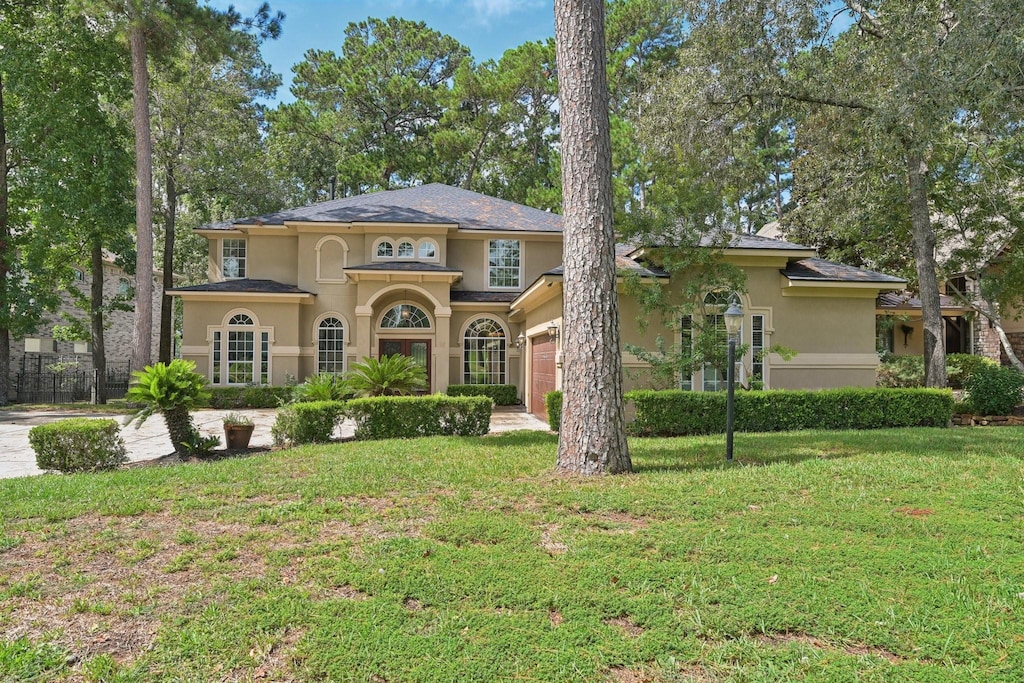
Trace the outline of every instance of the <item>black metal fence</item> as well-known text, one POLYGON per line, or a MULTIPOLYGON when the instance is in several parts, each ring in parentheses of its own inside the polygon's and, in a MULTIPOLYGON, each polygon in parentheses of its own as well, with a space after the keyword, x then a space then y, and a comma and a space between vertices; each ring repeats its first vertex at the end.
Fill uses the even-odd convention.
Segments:
MULTIPOLYGON (((69 368, 65 369, 44 366, 37 370, 22 370, 14 376, 14 401, 21 403, 46 403, 59 404, 94 400, 94 391, 99 375, 98 370, 69 368)), ((125 398, 130 379, 130 362, 109 363, 106 374, 107 399, 125 398)))

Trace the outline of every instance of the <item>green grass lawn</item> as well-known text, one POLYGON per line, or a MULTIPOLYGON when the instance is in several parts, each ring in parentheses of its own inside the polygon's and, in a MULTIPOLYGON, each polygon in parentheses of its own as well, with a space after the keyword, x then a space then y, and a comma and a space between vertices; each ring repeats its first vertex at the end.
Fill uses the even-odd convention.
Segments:
POLYGON ((724 466, 722 437, 631 441, 636 475, 585 479, 554 474, 555 436, 523 432, 480 438, 334 444, 204 464, 141 468, 99 475, 47 476, 0 482, 0 680, 187 681, 305 680, 414 681, 1021 681, 1024 666, 1024 428, 736 435, 737 464, 724 466))

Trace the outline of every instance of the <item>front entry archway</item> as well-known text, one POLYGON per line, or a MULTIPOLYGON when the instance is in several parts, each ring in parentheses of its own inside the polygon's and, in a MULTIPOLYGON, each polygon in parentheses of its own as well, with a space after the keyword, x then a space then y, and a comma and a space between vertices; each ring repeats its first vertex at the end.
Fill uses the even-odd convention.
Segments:
POLYGON ((427 380, 427 386, 424 393, 431 393, 432 388, 431 357, 431 342, 427 339, 388 339, 379 339, 379 357, 395 355, 401 355, 413 358, 426 372, 427 380))

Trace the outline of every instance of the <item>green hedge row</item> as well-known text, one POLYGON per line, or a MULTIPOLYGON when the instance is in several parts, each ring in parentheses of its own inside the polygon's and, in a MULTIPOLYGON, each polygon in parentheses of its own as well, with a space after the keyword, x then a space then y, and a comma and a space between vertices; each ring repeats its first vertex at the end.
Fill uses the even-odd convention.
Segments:
POLYGON ((295 403, 283 406, 278 410, 276 419, 271 431, 275 445, 297 445, 309 443, 326 443, 330 441, 335 429, 344 417, 346 403, 339 401, 314 401, 295 403))
POLYGON ((496 405, 514 405, 518 403, 517 386, 508 384, 462 384, 460 385, 450 385, 447 390, 448 396, 486 396, 492 399, 496 405))
MULTIPOLYGON (((865 429, 926 426, 946 427, 950 422, 953 408, 953 396, 949 390, 848 388, 816 391, 772 391, 740 392, 735 395, 735 431, 764 432, 810 429, 865 429)), ((669 391, 631 391, 625 397, 636 405, 636 418, 629 426, 630 434, 646 436, 694 435, 725 432, 726 396, 724 392, 669 391)))
POLYGON ((487 397, 459 397, 440 395, 418 397, 382 397, 354 399, 347 402, 345 411, 347 416, 355 421, 355 439, 370 439, 409 438, 424 436, 443 435, 476 436, 486 434, 489 429, 492 405, 492 400, 487 397))
POLYGON ((241 387, 209 387, 211 397, 205 405, 196 406, 218 409, 266 408, 276 408, 292 400, 294 387, 288 386, 243 386, 241 387))
POLYGON ((562 405, 562 393, 559 389, 547 393, 544 397, 549 427, 553 431, 557 432, 560 428, 562 405))
POLYGON ((68 418, 57 422, 35 426, 29 432, 29 442, 36 454, 37 467, 44 470, 57 470, 65 473, 94 471, 114 468, 127 461, 127 452, 116 421, 112 419, 68 418))

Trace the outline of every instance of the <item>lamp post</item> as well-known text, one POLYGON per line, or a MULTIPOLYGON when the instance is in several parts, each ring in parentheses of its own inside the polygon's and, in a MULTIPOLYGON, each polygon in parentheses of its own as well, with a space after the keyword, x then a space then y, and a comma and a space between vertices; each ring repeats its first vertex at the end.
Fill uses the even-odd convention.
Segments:
POLYGON ((730 305, 724 314, 726 330, 728 338, 727 393, 726 440, 726 460, 730 462, 733 458, 734 402, 734 383, 735 353, 737 338, 743 318, 743 310, 735 300, 730 305))

